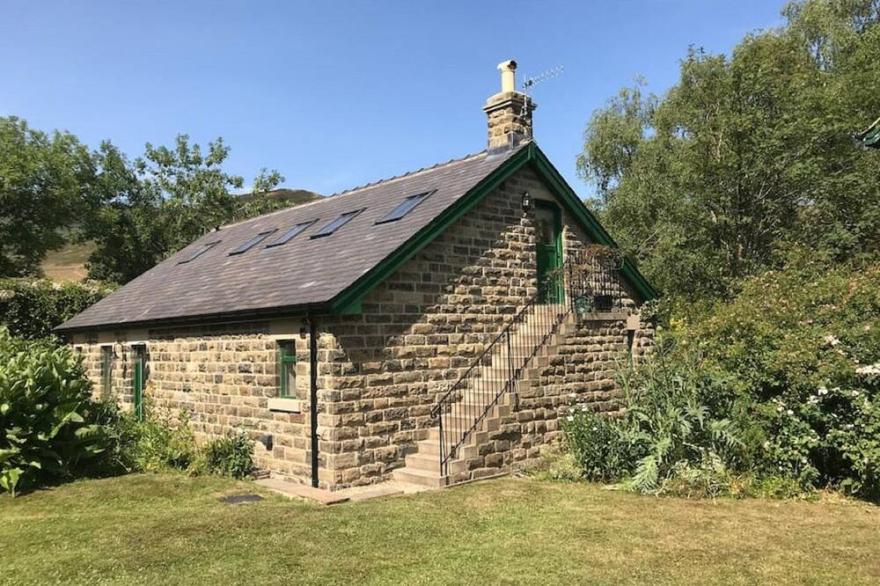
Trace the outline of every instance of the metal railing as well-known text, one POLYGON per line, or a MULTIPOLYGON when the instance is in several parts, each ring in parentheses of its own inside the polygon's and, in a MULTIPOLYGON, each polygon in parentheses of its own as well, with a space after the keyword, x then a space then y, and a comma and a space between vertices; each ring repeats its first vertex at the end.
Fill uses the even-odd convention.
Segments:
POLYGON ((448 475, 450 462, 504 395, 513 392, 534 357, 570 314, 602 310, 606 302, 617 303, 611 287, 617 282, 617 268, 590 249, 571 254, 563 267, 553 272, 504 328, 487 346, 449 390, 440 397, 432 410, 432 416, 439 424, 440 476, 448 475))

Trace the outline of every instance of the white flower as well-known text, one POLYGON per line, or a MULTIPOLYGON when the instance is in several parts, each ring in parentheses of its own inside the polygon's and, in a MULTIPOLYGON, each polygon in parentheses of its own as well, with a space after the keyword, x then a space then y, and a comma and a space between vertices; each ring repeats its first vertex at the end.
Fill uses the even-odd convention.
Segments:
POLYGON ((821 395, 825 395, 828 393, 828 389, 824 386, 820 386, 817 391, 817 394, 821 396, 821 395))
POLYGON ((780 414, 783 410, 783 407, 781 405, 777 407, 777 410, 780 414))
POLYGON ((875 375, 880 374, 880 362, 870 365, 863 366, 856 369, 856 373, 860 374, 875 375))
POLYGON ((854 397, 858 397, 860 393, 859 392, 858 390, 853 390, 852 392, 852 396, 854 397))
POLYGON ((824 337, 824 339, 825 343, 832 347, 837 346, 840 342, 840 340, 833 335, 829 334, 824 337))
POLYGON ((571 416, 569 416, 565 419, 570 422, 573 421, 574 418, 571 416))
POLYGON ((792 416, 794 414, 792 410, 790 409, 786 411, 787 415, 792 416))

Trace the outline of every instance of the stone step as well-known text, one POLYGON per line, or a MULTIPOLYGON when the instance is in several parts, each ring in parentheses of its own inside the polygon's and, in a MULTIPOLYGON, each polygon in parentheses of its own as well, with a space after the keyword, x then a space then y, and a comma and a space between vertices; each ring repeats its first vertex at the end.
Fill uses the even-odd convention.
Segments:
MULTIPOLYGON (((419 453, 407 455, 405 459, 405 465, 407 469, 420 470, 440 474, 440 458, 439 454, 434 454, 419 453)), ((447 474, 457 474, 466 470, 466 462, 460 459, 450 459, 447 463, 447 474)))
MULTIPOLYGON (((440 451, 440 445, 438 440, 426 440, 417 444, 417 453, 426 455, 436 459, 439 463, 440 451)), ((456 456, 458 459, 465 460, 476 457, 478 451, 477 446, 468 441, 467 445, 460 447, 456 456)))
MULTIPOLYGON (((488 430, 481 426, 471 432, 469 439, 466 443, 468 446, 481 444, 488 440, 488 430)), ((422 441, 435 442, 439 442, 439 427, 430 428, 428 439, 422 441)), ((447 441, 451 441, 453 437, 456 437, 456 433, 462 432, 464 430, 450 430, 444 427, 444 433, 447 437, 447 441)))
MULTIPOLYGON (((477 412, 478 409, 485 408, 485 403, 475 403, 461 402, 454 405, 452 413, 456 412, 455 407, 460 406, 459 413, 472 413, 477 412)), ((512 409, 511 405, 507 404, 495 404, 490 410, 488 416, 503 417, 508 415, 511 413, 512 409)))
POLYGON ((439 476, 439 465, 437 470, 433 472, 405 467, 396 469, 392 473, 392 477, 396 480, 428 487, 433 488, 440 488, 447 485, 448 476, 439 476))
MULTIPOLYGON (((444 417, 443 422, 443 430, 447 435, 447 439, 452 435, 466 432, 474 426, 475 417, 465 414, 459 414, 453 413, 444 417)), ((500 427, 501 421, 500 417, 494 416, 487 416, 481 420, 475 429, 485 431, 497 431, 500 427)))

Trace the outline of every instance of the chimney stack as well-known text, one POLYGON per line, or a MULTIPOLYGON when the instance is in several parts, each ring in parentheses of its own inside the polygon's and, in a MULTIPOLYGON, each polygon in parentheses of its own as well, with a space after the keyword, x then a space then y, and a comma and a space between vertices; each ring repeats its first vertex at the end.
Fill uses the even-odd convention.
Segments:
POLYGON ((515 74, 517 64, 513 59, 498 64, 498 68, 501 72, 501 91, 488 99, 483 109, 488 117, 488 152, 496 152, 514 148, 520 144, 532 139, 532 113, 536 106, 532 100, 525 94, 516 91, 515 74))

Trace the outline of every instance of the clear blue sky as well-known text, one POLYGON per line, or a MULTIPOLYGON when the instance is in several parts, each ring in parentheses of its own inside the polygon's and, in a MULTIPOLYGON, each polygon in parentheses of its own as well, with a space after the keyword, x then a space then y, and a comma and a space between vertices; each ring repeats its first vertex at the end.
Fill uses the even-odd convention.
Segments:
POLYGON ((228 169, 250 181, 260 167, 276 168, 286 176, 285 186, 311 189, 324 194, 484 149, 485 137, 484 100, 499 89, 498 62, 515 57, 522 73, 534 74, 561 64, 566 72, 536 88, 535 138, 576 190, 585 195, 591 190, 576 178, 575 165, 584 126, 592 111, 641 74, 654 92, 661 93, 677 80, 678 64, 690 44, 715 52, 728 52, 746 32, 781 24, 782 0, 464 1, 281 2, 255 1, 95 1, 0 0, 0 114, 24 117, 37 129, 68 129, 93 147, 107 137, 131 156, 142 154, 144 143, 170 144, 178 132, 202 143, 221 135, 232 148, 228 169))

